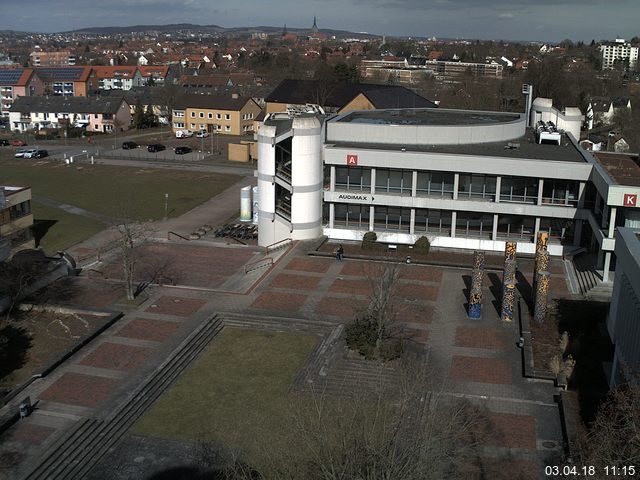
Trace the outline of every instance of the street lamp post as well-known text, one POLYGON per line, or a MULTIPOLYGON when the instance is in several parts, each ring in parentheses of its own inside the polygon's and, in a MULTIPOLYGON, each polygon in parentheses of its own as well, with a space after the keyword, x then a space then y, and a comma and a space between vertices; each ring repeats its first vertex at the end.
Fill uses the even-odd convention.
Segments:
POLYGON ((167 193, 165 193, 164 212, 164 219, 166 220, 168 217, 168 202, 169 194, 167 193))

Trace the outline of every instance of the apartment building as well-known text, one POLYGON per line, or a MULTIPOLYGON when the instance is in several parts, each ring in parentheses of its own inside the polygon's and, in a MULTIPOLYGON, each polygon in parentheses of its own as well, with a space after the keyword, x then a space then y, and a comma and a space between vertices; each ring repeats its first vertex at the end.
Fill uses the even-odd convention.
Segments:
POLYGON ((76 66, 76 56, 69 51, 35 51, 30 54, 30 65, 34 67, 47 66, 53 67, 62 66, 76 66))
POLYGON ((31 210, 31 187, 4 186, 0 186, 0 262, 17 251, 28 248, 34 248, 35 245, 32 233, 33 217, 31 210))
POLYGON ((14 102, 9 115, 11 129, 20 131, 35 130, 43 128, 50 128, 55 129, 70 125, 79 128, 84 128, 88 131, 106 133, 112 132, 114 129, 127 130, 130 126, 132 118, 129 105, 123 97, 73 97, 49 96, 47 97, 22 97, 14 102))
POLYGON ((252 99, 248 97, 192 94, 182 95, 176 102, 172 114, 172 126, 174 132, 181 130, 200 131, 204 130, 210 133, 216 133, 230 135, 241 135, 253 133, 254 120, 261 112, 260 106, 252 99))
POLYGON ((20 97, 38 95, 42 95, 44 91, 44 85, 40 77, 36 75, 33 69, 18 68, 16 69, 0 69, 0 115, 8 118, 11 107, 16 99, 20 97))
POLYGON ((41 67, 34 69, 44 84, 44 93, 49 95, 62 96, 87 96, 93 89, 91 81, 92 68, 88 66, 78 66, 74 67, 41 67))
POLYGON ((615 68, 617 64, 621 64, 623 66, 628 66, 629 70, 634 71, 637 69, 639 47, 626 43, 624 39, 616 39, 616 41, 602 44, 600 48, 603 70, 611 70, 615 68))
POLYGON ((97 66, 92 68, 93 85, 95 89, 111 90, 109 89, 128 90, 135 86, 142 86, 145 82, 143 75, 137 66, 97 66))

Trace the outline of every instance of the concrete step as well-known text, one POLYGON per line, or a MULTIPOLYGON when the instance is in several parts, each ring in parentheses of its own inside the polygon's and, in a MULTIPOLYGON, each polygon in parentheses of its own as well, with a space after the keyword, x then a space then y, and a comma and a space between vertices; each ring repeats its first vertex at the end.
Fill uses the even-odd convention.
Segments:
POLYGON ((46 452, 41 461, 25 478, 30 480, 47 479, 55 480, 83 478, 132 425, 190 364, 222 329, 224 325, 221 318, 214 316, 189 336, 158 369, 111 413, 105 420, 87 419, 46 452))

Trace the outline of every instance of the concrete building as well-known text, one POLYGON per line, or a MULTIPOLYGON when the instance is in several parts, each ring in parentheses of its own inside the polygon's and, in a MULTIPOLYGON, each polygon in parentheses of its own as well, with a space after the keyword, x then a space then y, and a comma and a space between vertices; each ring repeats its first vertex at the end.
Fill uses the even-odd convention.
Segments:
POLYGON ((17 251, 28 248, 34 248, 34 240, 32 235, 33 217, 31 210, 31 187, 4 186, 0 186, 0 261, 3 261, 17 251))
POLYGON ((602 44, 600 48, 603 70, 613 70, 617 64, 626 67, 631 71, 635 71, 637 67, 639 48, 626 43, 624 39, 616 39, 616 41, 602 44))
POLYGON ((615 272, 615 279, 611 305, 607 322, 607 326, 610 337, 615 346, 615 352, 611 375, 611 388, 625 381, 631 381, 637 384, 640 380, 640 229, 618 228, 615 253, 618 260, 615 272))
POLYGON ((615 266, 615 231, 617 226, 633 226, 640 222, 640 166, 631 158, 595 157, 580 148, 572 134, 571 120, 581 124, 581 114, 565 115, 564 132, 550 125, 528 127, 525 114, 434 109, 354 111, 330 118, 312 134, 294 127, 297 116, 285 114, 268 115, 258 135, 258 160, 259 188, 269 188, 271 193, 260 197, 260 216, 278 225, 265 229, 263 222, 259 231, 259 244, 265 245, 287 238, 298 238, 316 228, 315 217, 302 222, 292 216, 303 199, 302 209, 312 209, 308 203, 321 193, 323 234, 334 240, 360 241, 366 232, 375 231, 380 241, 392 244, 412 244, 422 236, 427 236, 434 247, 503 251, 507 240, 517 240, 519 252, 533 254, 538 231, 547 231, 550 237, 549 252, 553 255, 564 255, 583 248, 597 256, 597 266, 604 281, 609 282, 609 270, 615 266), (292 148, 298 135, 304 135, 304 142, 316 142, 308 136, 321 136, 321 155, 297 155, 292 148), (317 170, 317 163, 323 163, 323 182, 304 180, 299 189, 290 173, 298 169, 317 170))

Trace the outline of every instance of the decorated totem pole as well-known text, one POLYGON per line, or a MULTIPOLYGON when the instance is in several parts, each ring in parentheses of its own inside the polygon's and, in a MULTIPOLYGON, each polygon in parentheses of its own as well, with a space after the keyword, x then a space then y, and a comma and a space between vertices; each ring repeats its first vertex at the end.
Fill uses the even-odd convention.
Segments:
POLYGON ((470 319, 481 319, 482 299, 482 290, 484 273, 485 253, 480 251, 474 251, 474 267, 472 275, 471 287, 469 300, 468 315, 470 319))

